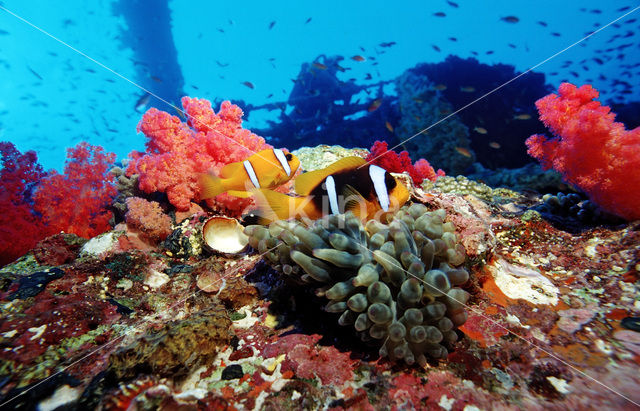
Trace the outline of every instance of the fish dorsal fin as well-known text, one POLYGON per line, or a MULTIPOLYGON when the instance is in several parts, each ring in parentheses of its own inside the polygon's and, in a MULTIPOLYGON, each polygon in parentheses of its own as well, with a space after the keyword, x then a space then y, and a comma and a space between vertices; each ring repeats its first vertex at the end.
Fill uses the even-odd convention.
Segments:
POLYGON ((346 183, 342 190, 342 194, 345 200, 346 200, 345 205, 344 212, 351 211, 358 209, 362 203, 367 200, 352 186, 346 183))
POLYGON ((244 167, 242 162, 234 162, 236 163, 231 163, 226 165, 221 169, 220 173, 220 177, 223 178, 230 178, 244 167))
POLYGON ((355 156, 349 156, 341 159, 333 163, 326 168, 305 173, 302 174, 295 179, 295 192, 299 195, 305 196, 310 194, 311 191, 327 177, 337 172, 356 168, 367 163, 364 158, 355 156))

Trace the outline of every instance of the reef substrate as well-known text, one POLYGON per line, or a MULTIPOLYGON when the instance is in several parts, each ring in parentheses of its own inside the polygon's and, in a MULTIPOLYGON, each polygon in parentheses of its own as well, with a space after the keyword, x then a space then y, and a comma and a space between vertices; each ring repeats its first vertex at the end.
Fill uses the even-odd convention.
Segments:
POLYGON ((637 327, 640 314, 640 225, 633 223, 569 233, 554 227, 529 208, 535 201, 528 197, 480 198, 468 194, 417 191, 413 196, 430 210, 444 209, 467 256, 464 266, 471 278, 462 287, 469 295, 467 317, 445 359, 410 365, 385 358, 353 336, 352 328, 337 325, 338 314, 323 312, 311 288, 292 284, 253 252, 214 254, 197 245, 198 231, 205 219, 201 212, 187 219, 159 246, 139 241, 122 226, 87 242, 65 236, 51 237, 22 259, 0 270, 0 344, 0 402, 10 408, 77 408, 126 409, 134 403, 140 409, 408 409, 476 410, 481 409, 621 409, 640 402, 640 334, 637 327))

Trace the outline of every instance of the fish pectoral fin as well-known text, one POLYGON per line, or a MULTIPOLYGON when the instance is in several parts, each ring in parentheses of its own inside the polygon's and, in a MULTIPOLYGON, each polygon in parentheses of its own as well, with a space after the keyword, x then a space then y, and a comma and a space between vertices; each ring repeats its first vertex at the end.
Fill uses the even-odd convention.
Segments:
POLYGON ((274 168, 258 176, 262 186, 263 180, 267 184, 269 184, 265 186, 269 188, 274 188, 281 184, 280 182, 281 178, 279 178, 282 173, 281 169, 277 168, 274 168))
POLYGON ((212 198, 226 191, 223 180, 220 178, 206 173, 202 173, 198 175, 198 181, 200 189, 200 198, 205 199, 212 198))
POLYGON ((364 158, 355 156, 349 156, 341 159, 333 163, 326 168, 305 173, 302 174, 295 179, 295 192, 300 195, 304 196, 309 195, 311 191, 327 177, 337 172, 356 168, 368 164, 364 158))
POLYGON ((260 214, 265 219, 274 221, 280 219, 286 219, 290 217, 291 201, 292 203, 293 198, 281 193, 266 189, 254 189, 250 191, 253 195, 260 214))
POLYGON ((221 169, 220 173, 220 177, 225 178, 230 178, 244 167, 242 163, 243 162, 237 162, 235 163, 231 163, 226 165, 221 169))
POLYGON ((241 198, 248 198, 252 197, 253 194, 252 193, 248 191, 234 190, 230 190, 226 192, 226 193, 233 196, 241 198))
POLYGON ((352 186, 346 183, 342 190, 342 194, 345 200, 345 206, 344 210, 345 212, 349 211, 353 211, 360 208, 360 206, 366 203, 366 199, 352 186))

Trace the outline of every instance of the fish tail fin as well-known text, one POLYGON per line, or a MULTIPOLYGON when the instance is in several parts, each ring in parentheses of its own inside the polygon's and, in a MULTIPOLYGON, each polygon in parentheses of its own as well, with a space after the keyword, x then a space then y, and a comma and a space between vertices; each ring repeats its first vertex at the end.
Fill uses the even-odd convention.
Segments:
POLYGON ((252 191, 257 206, 261 217, 267 220, 275 221, 281 219, 286 219, 299 216, 305 216, 313 219, 318 217, 317 212, 311 202, 309 197, 294 197, 271 190, 265 189, 257 189, 252 191))
POLYGON ((200 197, 201 199, 205 199, 212 198, 226 191, 227 190, 222 179, 218 177, 205 173, 203 173, 198 176, 199 185, 201 190, 200 197))

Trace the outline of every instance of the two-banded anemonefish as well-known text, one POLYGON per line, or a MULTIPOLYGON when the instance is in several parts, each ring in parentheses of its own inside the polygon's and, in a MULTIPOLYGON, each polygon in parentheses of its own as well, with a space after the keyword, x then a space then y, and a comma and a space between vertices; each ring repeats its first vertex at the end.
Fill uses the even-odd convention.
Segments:
POLYGON ((319 218, 327 214, 336 214, 351 211, 362 220, 378 218, 384 213, 396 210, 409 199, 410 193, 403 184, 381 167, 367 163, 365 159, 353 156, 344 158, 323 169, 302 174, 295 179, 294 185, 298 198, 269 190, 261 189, 252 190, 262 221, 270 221, 295 217, 319 218))
POLYGON ((219 177, 208 174, 200 174, 199 179, 201 191, 200 198, 205 199, 214 197, 225 192, 238 197, 251 197, 251 189, 270 189, 275 188, 289 181, 295 174, 300 164, 299 158, 290 153, 285 153, 280 149, 267 149, 259 152, 242 161, 228 164, 221 169, 219 177))

